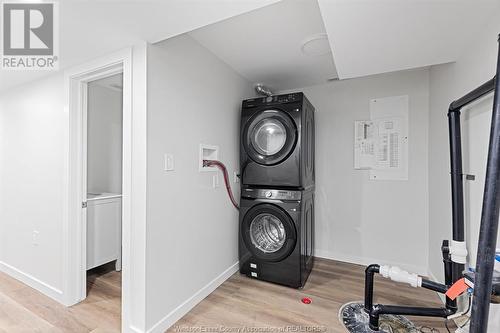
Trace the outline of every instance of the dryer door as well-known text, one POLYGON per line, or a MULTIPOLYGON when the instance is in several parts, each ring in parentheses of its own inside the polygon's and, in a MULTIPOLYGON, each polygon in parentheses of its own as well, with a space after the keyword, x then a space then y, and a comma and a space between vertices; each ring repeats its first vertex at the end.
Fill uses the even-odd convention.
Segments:
POLYGON ((293 120, 287 113, 279 110, 265 110, 257 114, 249 120, 242 133, 242 140, 245 150, 251 159, 257 163, 265 165, 272 165, 277 164, 286 159, 294 149, 297 138, 297 129, 293 120))
POLYGON ((279 261, 288 257, 295 247, 297 239, 295 226, 290 216, 282 209, 274 205, 265 203, 254 206, 250 209, 245 216, 242 222, 240 231, 243 237, 247 249, 256 257, 262 260, 271 261, 279 261))

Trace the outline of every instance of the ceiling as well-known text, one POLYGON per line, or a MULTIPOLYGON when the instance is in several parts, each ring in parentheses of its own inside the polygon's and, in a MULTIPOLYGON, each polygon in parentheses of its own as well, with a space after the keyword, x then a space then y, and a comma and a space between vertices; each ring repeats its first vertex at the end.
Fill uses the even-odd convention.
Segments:
MULTIPOLYGON (((500 0, 251 0, 210 0, 196 1, 174 0, 92 0, 60 0, 60 64, 62 69, 102 56, 142 41, 153 43, 190 31, 190 35, 251 81, 268 84, 278 90, 295 88, 320 83, 337 76, 344 79, 426 66, 455 61, 481 30, 500 10, 500 0), (302 43, 310 36, 326 32, 332 53, 316 56, 304 55, 301 50, 302 43)), ((48 75, 53 72, 17 72, 0 71, 0 91, 48 75)))
MULTIPOLYGON (((470 44, 493 15, 497 16, 500 11, 500 0, 494 0, 360 0, 318 0, 329 38, 339 77, 343 79, 445 63, 456 61, 461 52, 470 44)), ((492 44, 496 37, 492 36, 492 44)))
MULTIPOLYGON (((167 0, 130 0, 126 1, 110 0, 96 0, 90 1, 76 0, 59 1, 60 33, 60 68, 63 69, 113 52, 132 45, 141 41, 155 42, 184 33, 203 26, 277 2, 279 0, 225 0, 201 1, 167 0)), ((0 71, 0 91, 50 74, 53 72, 39 71, 0 71)))
POLYGON ((323 40, 326 47, 320 55, 306 55, 302 50, 302 44, 313 37, 327 36, 317 1, 313 0, 285 0, 278 3, 192 31, 188 34, 211 51, 243 76, 253 83, 263 83, 276 90, 283 90, 324 83, 329 79, 336 78, 337 75, 327 38, 323 40))

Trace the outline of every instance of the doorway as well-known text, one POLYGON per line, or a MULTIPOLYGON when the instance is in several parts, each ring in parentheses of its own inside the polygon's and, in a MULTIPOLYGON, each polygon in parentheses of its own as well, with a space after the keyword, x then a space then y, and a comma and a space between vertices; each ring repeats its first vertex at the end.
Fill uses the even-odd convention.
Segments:
POLYGON ((110 324, 120 328, 121 305, 122 230, 123 129, 123 73, 119 73, 92 81, 87 83, 83 103, 86 108, 86 129, 84 148, 86 155, 83 162, 86 178, 83 188, 83 193, 87 195, 82 209, 83 220, 86 224, 86 296, 92 298, 105 296, 110 316, 110 324))
POLYGON ((86 162, 88 85, 92 82, 123 73, 123 128, 121 216, 122 223, 121 302, 121 328, 125 331, 134 330, 138 327, 144 327, 143 323, 144 303, 140 301, 145 293, 143 279, 145 273, 143 254, 145 250, 145 241, 143 236, 145 231, 146 137, 147 130, 146 125, 147 110, 146 105, 146 44, 142 44, 106 56, 66 70, 64 74, 66 95, 65 108, 68 118, 67 146, 68 158, 65 167, 65 187, 68 193, 64 197, 63 263, 63 278, 62 303, 69 306, 80 303, 87 298, 87 232, 86 213, 88 207, 87 196, 87 177, 86 162), (133 218, 136 223, 130 223, 133 218))

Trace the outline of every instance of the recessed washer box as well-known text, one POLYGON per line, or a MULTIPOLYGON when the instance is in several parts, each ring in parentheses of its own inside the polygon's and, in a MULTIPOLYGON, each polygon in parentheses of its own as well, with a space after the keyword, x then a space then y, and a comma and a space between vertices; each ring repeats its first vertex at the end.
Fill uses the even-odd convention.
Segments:
POLYGON ((219 160, 219 147, 217 146, 204 144, 200 144, 199 149, 199 171, 202 172, 213 171, 217 171, 217 167, 203 167, 203 160, 219 160))

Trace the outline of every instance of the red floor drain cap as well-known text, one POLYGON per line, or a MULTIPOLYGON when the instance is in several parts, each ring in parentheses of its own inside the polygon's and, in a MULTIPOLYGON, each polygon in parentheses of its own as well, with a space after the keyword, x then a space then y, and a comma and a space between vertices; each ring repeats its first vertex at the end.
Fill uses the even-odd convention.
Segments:
POLYGON ((311 304, 312 302, 312 300, 310 298, 306 297, 305 297, 301 299, 302 303, 307 304, 311 304))

